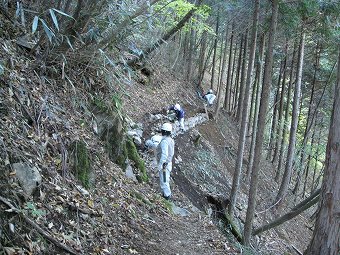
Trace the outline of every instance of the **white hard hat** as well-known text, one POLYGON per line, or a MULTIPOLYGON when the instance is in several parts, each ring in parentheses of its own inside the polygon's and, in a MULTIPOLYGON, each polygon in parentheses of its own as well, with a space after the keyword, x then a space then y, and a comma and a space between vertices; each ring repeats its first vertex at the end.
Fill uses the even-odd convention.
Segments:
POLYGON ((213 91, 212 88, 211 90, 210 88, 209 93, 211 93, 212 95, 213 91))
POLYGON ((175 104, 174 109, 176 110, 180 110, 180 106, 177 102, 177 104, 175 104))
POLYGON ((165 131, 172 132, 172 124, 170 123, 165 123, 163 124, 161 129, 165 131))

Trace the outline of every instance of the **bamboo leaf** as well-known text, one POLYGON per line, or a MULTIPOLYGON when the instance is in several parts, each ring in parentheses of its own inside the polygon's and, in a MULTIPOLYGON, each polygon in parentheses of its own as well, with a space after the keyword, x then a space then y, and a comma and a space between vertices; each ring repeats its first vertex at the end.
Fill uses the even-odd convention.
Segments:
POLYGON ((40 20, 43 26, 43 28, 47 36, 50 41, 51 43, 52 41, 52 37, 53 39, 54 34, 50 28, 48 26, 43 19, 40 18, 40 20))
POLYGON ((68 36, 66 36, 66 40, 71 49, 74 51, 74 49, 70 41, 68 36))
POLYGON ((17 1, 17 6, 15 14, 16 17, 20 17, 21 9, 20 3, 21 2, 17 1))
POLYGON ((60 14, 70 18, 74 20, 75 20, 73 17, 61 11, 54 8, 52 8, 52 10, 59 13, 60 14))
POLYGON ((54 9, 49 9, 50 14, 53 22, 58 31, 59 31, 59 26, 57 18, 53 10, 54 9))
POLYGON ((32 27, 32 34, 36 32, 35 31, 37 30, 38 23, 39 21, 39 17, 37 16, 35 16, 33 20, 32 27))

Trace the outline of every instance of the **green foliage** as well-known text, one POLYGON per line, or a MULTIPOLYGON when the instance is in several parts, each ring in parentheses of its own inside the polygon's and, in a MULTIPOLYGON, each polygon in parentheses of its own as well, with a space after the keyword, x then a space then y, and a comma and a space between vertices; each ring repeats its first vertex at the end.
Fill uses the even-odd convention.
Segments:
POLYGON ((111 99, 111 101, 107 102, 104 99, 97 96, 94 97, 92 101, 92 104, 96 107, 98 111, 102 113, 106 113, 110 114, 111 110, 112 111, 116 112, 122 121, 124 119, 122 111, 123 110, 122 108, 123 104, 122 103, 122 99, 121 95, 117 94, 114 94, 111 99))
POLYGON ((295 32, 300 23, 300 17, 298 11, 295 6, 294 6, 290 4, 282 3, 279 5, 279 9, 280 17, 279 23, 283 25, 283 28, 288 32, 286 33, 295 32))
POLYGON ((304 20, 314 16, 318 13, 319 5, 319 1, 315 0, 301 0, 303 1, 299 1, 299 4, 297 10, 299 14, 302 18, 304 20))
POLYGON ((90 184, 90 177, 91 169, 89 153, 85 143, 82 141, 77 141, 73 144, 74 156, 74 170, 77 177, 85 188, 89 188, 90 184))
POLYGON ((103 113, 107 112, 109 108, 104 100, 105 99, 100 98, 96 96, 93 99, 92 104, 96 107, 99 112, 103 113))
POLYGON ((150 202, 150 200, 146 198, 144 197, 146 196, 142 196, 144 195, 136 191, 133 190, 129 193, 145 204, 150 207, 154 207, 154 204, 150 202))
POLYGON ((122 102, 122 98, 121 95, 117 94, 114 94, 112 97, 112 103, 114 107, 114 109, 122 121, 124 119, 122 111, 122 106, 123 106, 122 102))
POLYGON ((172 214, 173 214, 172 205, 172 204, 169 200, 163 199, 162 200, 164 206, 168 211, 169 212, 172 214))
POLYGON ((47 213, 43 210, 39 209, 37 209, 35 204, 31 202, 27 202, 25 207, 23 208, 30 213, 33 217, 38 218, 42 216, 45 216, 46 214, 47 213))
POLYGON ((205 22, 209 17, 212 11, 211 7, 207 5, 202 5, 198 7, 195 7, 195 5, 185 0, 176 0, 166 5, 167 8, 164 8, 165 3, 163 1, 155 5, 155 11, 160 12, 165 19, 160 19, 155 21, 156 26, 164 30, 167 30, 177 24, 177 22, 187 14, 191 9, 196 8, 195 14, 191 19, 192 20, 181 29, 188 32, 191 27, 195 29, 198 33, 202 33, 203 31, 207 31, 213 34, 214 30, 205 22))

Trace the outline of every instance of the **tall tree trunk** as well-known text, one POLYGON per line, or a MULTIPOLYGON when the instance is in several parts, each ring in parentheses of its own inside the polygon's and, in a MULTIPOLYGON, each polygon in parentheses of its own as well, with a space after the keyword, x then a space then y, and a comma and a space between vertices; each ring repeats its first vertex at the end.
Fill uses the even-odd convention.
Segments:
POLYGON ((215 72, 216 62, 217 48, 218 42, 219 24, 219 11, 217 14, 216 22, 216 26, 215 31, 216 35, 214 41, 213 61, 212 70, 211 79, 211 83, 210 88, 213 89, 214 89, 214 84, 215 72))
POLYGON ((189 33, 187 30, 184 35, 183 45, 183 49, 182 62, 181 71, 183 75, 186 75, 186 68, 183 68, 183 67, 187 61, 187 57, 189 48, 189 33))
POLYGON ((219 83, 219 90, 216 107, 215 114, 215 118, 217 118, 219 113, 222 98, 223 88, 223 82, 225 70, 226 61, 227 57, 228 41, 228 27, 226 27, 225 43, 224 44, 223 58, 221 71, 219 83))
POLYGON ((306 159, 306 147, 308 143, 310 135, 309 136, 310 127, 313 123, 312 113, 312 109, 314 97, 316 81, 316 76, 318 68, 319 62, 319 53, 320 55, 319 45, 317 45, 316 50, 316 54, 314 68, 314 73, 312 83, 311 93, 308 106, 307 121, 304 132, 302 144, 300 151, 300 159, 299 163, 297 167, 298 174, 295 187, 294 188, 294 194, 298 194, 299 189, 301 181, 301 176, 305 173, 303 173, 302 169, 304 169, 304 163, 306 159))
POLYGON ((253 89, 252 88, 250 103, 251 103, 250 108, 249 115, 249 119, 247 128, 247 132, 246 136, 248 136, 248 141, 252 140, 251 139, 251 136, 252 130, 254 115, 255 100, 257 89, 257 83, 256 85, 257 74, 255 74, 253 89))
POLYGON ((189 81, 191 79, 193 70, 192 70, 193 65, 192 61, 193 62, 194 49, 195 43, 195 29, 192 27, 191 26, 190 32, 189 43, 188 56, 187 63, 187 67, 186 80, 189 81))
MULTIPOLYGON (((311 193, 316 189, 317 185, 315 185, 315 178, 318 166, 319 155, 320 151, 321 138, 322 128, 323 130, 323 125, 321 124, 321 127, 320 125, 317 139, 317 149, 315 155, 315 160, 312 179, 311 186, 311 188, 310 193, 311 193)), ((324 123, 323 122, 323 119, 322 117, 320 123, 324 123)))
POLYGON ((237 41, 236 41, 234 49, 233 58, 233 62, 232 66, 233 66, 231 77, 230 91, 228 101, 228 105, 227 109, 230 111, 232 111, 232 104, 235 92, 236 81, 234 81, 235 72, 237 72, 236 67, 236 61, 237 57, 236 56, 238 45, 237 41))
POLYGON ((290 104, 292 91, 294 72, 294 64, 297 50, 297 44, 298 43, 294 42, 294 47, 293 52, 290 69, 290 75, 288 89, 286 103, 285 115, 284 119, 283 128, 283 133, 280 148, 279 156, 278 165, 275 177, 275 182, 279 182, 280 177, 282 168, 285 151, 286 145, 286 141, 288 133, 288 124, 290 109, 290 104))
POLYGON ((260 96, 262 91, 263 63, 264 50, 265 42, 265 36, 266 35, 262 34, 260 40, 260 44, 259 54, 257 62, 256 81, 255 79, 256 87, 256 91, 254 111, 254 117, 252 130, 251 143, 249 154, 249 158, 248 163, 246 174, 246 180, 249 181, 254 160, 255 145, 257 129, 260 100, 260 96))
MULTIPOLYGON (((312 151, 310 151, 308 155, 306 166, 304 181, 303 191, 302 193, 302 197, 305 197, 307 186, 310 167, 311 162, 312 158, 312 151)), ((311 138, 311 142, 310 146, 312 149, 315 145, 315 135, 317 127, 317 119, 315 119, 314 124, 313 132, 311 138)))
POLYGON ((244 96, 245 90, 244 86, 246 79, 246 56, 248 45, 248 37, 247 39, 248 30, 245 36, 244 42, 242 67, 241 76, 240 89, 238 101, 239 102, 236 115, 236 120, 239 122, 241 120, 241 116, 243 108, 243 104, 242 104, 244 96))
POLYGON ((243 49, 244 39, 241 35, 240 37, 240 41, 241 39, 240 45, 238 58, 237 71, 236 82, 235 80, 236 86, 236 90, 233 101, 234 108, 236 108, 237 109, 239 102, 237 101, 239 93, 240 83, 241 72, 242 60, 242 55, 243 49))
POLYGON ((204 73, 205 59, 207 43, 207 33, 205 30, 202 35, 201 45, 200 50, 199 60, 198 77, 198 82, 197 86, 200 88, 201 87, 201 83, 204 77, 204 73))
POLYGON ((284 58, 281 62, 277 86, 275 94, 275 99, 273 105, 272 123, 270 133, 269 145, 268 147, 267 160, 272 160, 272 154, 274 145, 274 141, 276 138, 275 133, 276 135, 277 119, 278 107, 280 102, 279 101, 281 97, 280 86, 281 88, 281 78, 284 71, 284 58))
MULTIPOLYGON (((171 66, 171 70, 173 70, 179 65, 176 65, 181 54, 182 50, 183 44, 182 45, 183 39, 182 41, 183 33, 181 29, 179 32, 178 41, 177 39, 177 44, 178 44, 176 48, 177 48, 177 51, 176 56, 174 60, 172 65, 171 66)), ((181 72, 178 69, 177 67, 177 72, 181 72)))
POLYGON ((233 51, 234 36, 235 32, 234 30, 235 24, 232 25, 232 30, 230 40, 229 52, 228 67, 226 82, 225 96, 224 101, 224 108, 227 110, 228 100, 230 91, 231 84, 231 80, 232 62, 233 51))
POLYGON ((243 105, 243 109, 241 125, 239 140, 238 145, 238 151, 235 169, 234 171, 232 187, 229 208, 228 208, 230 216, 232 216, 234 211, 238 191, 239 187, 239 184, 242 168, 243 157, 246 138, 246 131, 249 111, 248 108, 249 103, 250 89, 252 82, 254 63, 256 49, 257 31, 258 22, 259 16, 259 0, 255 0, 255 3, 253 17, 253 24, 251 38, 251 43, 249 60, 248 64, 246 84, 243 105))
POLYGON ((326 161, 323 182, 321 192, 321 200, 319 204, 319 209, 311 242, 304 255, 311 255, 317 254, 328 255, 332 255, 339 254, 340 246, 340 168, 340 128, 339 130, 340 122, 340 43, 339 45, 339 53, 338 62, 337 81, 335 87, 335 95, 331 119, 331 123, 329 131, 328 141, 326 153, 326 161))
POLYGON ((283 116, 285 92, 286 84, 287 64, 288 46, 288 42, 286 42, 285 49, 285 54, 283 68, 283 74, 281 88, 281 93, 279 109, 278 120, 278 128, 276 136, 277 138, 275 142, 274 149, 274 151, 272 163, 273 163, 277 162, 278 158, 278 154, 280 144, 281 146, 282 135, 284 127, 284 123, 283 116))
POLYGON ((253 220, 255 212, 256 202, 257 189, 258 185, 258 177, 260 165, 260 160, 262 156, 262 148, 264 135, 265 125, 265 119, 267 114, 270 89, 271 85, 272 74, 273 58, 273 54, 274 40, 276 32, 278 11, 278 0, 272 0, 272 13, 269 36, 267 52, 265 64, 264 77, 259 114, 258 123, 255 151, 254 156, 254 160, 250 185, 248 200, 248 206, 246 216, 246 220, 244 228, 244 236, 243 243, 248 246, 250 243, 250 239, 252 230, 253 220))
MULTIPOLYGON (((202 72, 203 72, 204 75, 205 73, 209 67, 209 61, 213 52, 214 48, 214 46, 212 43, 207 54, 206 55, 204 63, 202 72)), ((204 78, 202 77, 201 77, 202 79, 204 78)))
POLYGON ((282 202, 284 198, 287 194, 290 181, 292 172, 292 168, 295 150, 295 147, 297 130, 299 111, 300 97, 301 91, 302 75, 302 71, 304 55, 305 34, 302 30, 299 48, 298 62, 297 77, 295 89, 294 94, 293 108, 292 115, 292 119, 290 131, 290 136, 287 156, 287 160, 283 177, 279 191, 276 200, 282 202))
POLYGON ((220 80, 223 78, 222 75, 222 69, 224 65, 223 66, 224 56, 225 55, 224 52, 226 51, 222 50, 225 48, 224 43, 225 40, 224 39, 223 34, 221 37, 221 52, 219 60, 218 74, 217 81, 217 88, 216 86, 217 93, 217 97, 218 99, 220 95, 220 91, 221 87, 220 85, 222 81, 220 80))

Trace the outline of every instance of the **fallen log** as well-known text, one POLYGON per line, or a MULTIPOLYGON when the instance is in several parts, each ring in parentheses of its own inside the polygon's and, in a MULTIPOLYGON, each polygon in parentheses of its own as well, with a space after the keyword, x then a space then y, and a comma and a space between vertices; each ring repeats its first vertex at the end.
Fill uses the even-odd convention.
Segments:
POLYGON ((32 227, 38 231, 38 233, 58 247, 66 251, 71 254, 77 255, 80 254, 69 247, 61 243, 50 235, 49 233, 44 230, 36 223, 28 217, 20 210, 15 207, 5 198, 1 196, 0 197, 0 201, 10 208, 11 209, 7 211, 16 213, 22 217, 25 221, 27 223, 32 226, 32 227))

